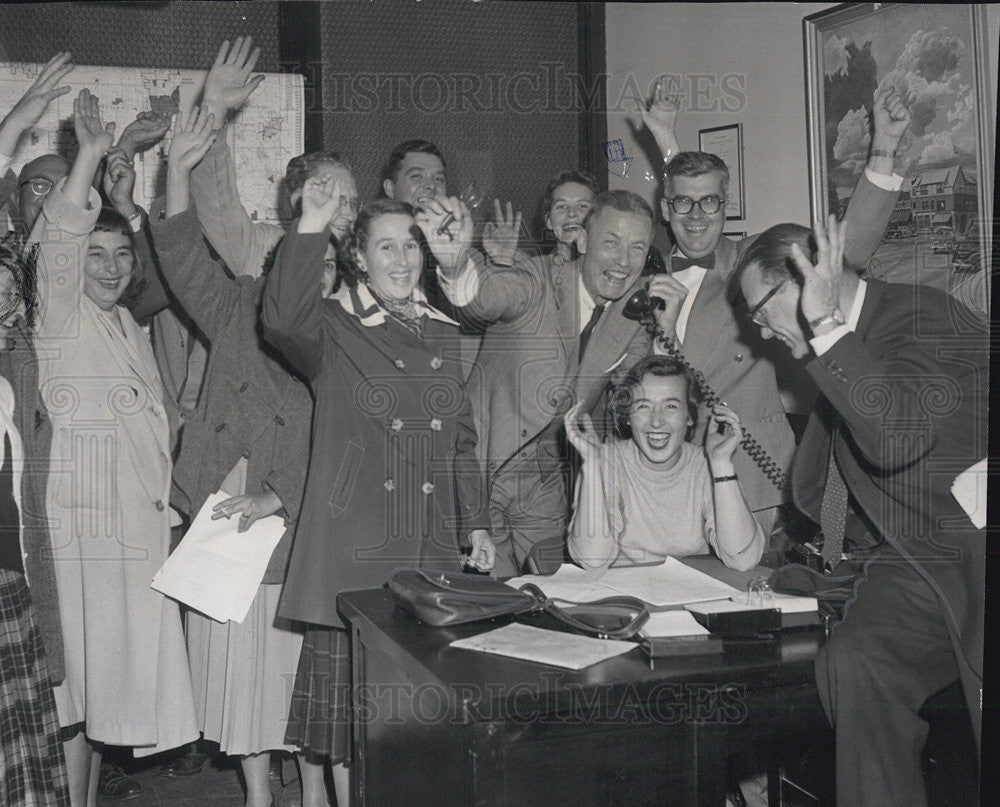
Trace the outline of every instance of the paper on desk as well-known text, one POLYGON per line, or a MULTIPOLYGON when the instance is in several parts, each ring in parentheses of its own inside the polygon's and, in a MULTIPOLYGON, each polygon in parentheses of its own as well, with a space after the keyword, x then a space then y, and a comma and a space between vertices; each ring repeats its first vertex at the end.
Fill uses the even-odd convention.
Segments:
POLYGON ((768 592, 762 598, 759 604, 747 605, 745 593, 739 595, 735 600, 725 600, 697 603, 690 603, 685 607, 690 611, 706 614, 713 613, 745 611, 776 608, 783 613, 806 613, 818 611, 818 600, 813 597, 784 594, 773 592, 768 592))
POLYGON ((238 518, 211 520, 213 507, 230 496, 216 492, 209 497, 180 543, 153 578, 152 588, 220 622, 233 621, 242 623, 261 583, 272 554, 285 530, 284 520, 276 515, 258 519, 245 532, 237 533, 238 518))
POLYGON ((985 527, 987 515, 987 460, 983 459, 967 469, 957 476, 951 487, 952 494, 968 515, 976 528, 981 529, 985 527))
POLYGON ((559 631, 553 631, 515 623, 510 624, 478 635, 453 641, 450 647, 479 651, 576 670, 583 668, 635 649, 637 645, 633 642, 597 639, 559 631))
POLYGON ((588 602, 607 597, 620 596, 621 592, 604 584, 601 577, 608 572, 605 568, 586 570, 571 564, 562 564, 556 573, 551 575, 528 575, 508 580, 507 585, 517 588, 527 583, 532 583, 539 587, 548 598, 557 598, 574 602, 588 602))
POLYGON ((704 573, 687 566, 675 558, 669 557, 661 565, 609 568, 601 578, 601 582, 618 593, 633 596, 655 606, 684 605, 690 603, 718 600, 726 600, 741 594, 739 590, 704 573))
POLYGON ((673 637, 699 635, 711 635, 706 628, 696 621, 690 612, 685 610, 671 610, 652 613, 647 621, 640 630, 640 635, 647 637, 673 637))

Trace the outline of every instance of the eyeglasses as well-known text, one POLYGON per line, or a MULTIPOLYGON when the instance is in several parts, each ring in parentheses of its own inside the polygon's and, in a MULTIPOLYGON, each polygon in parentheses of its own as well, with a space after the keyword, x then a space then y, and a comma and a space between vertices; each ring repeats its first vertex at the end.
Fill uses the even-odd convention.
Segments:
POLYGON ((26 180, 19 184, 19 188, 25 185, 29 185, 32 192, 37 196, 45 196, 50 192, 54 184, 53 180, 43 177, 39 177, 26 180))
POLYGON ((764 296, 747 314, 747 319, 751 322, 761 327, 768 327, 768 319, 766 313, 762 310, 764 306, 789 280, 785 280, 770 289, 764 296))
POLYGON ((690 197, 684 196, 677 196, 670 199, 668 203, 675 213, 683 215, 691 212, 696 204, 705 215, 712 215, 718 212, 725 202, 725 199, 713 194, 711 194, 694 201, 690 197))

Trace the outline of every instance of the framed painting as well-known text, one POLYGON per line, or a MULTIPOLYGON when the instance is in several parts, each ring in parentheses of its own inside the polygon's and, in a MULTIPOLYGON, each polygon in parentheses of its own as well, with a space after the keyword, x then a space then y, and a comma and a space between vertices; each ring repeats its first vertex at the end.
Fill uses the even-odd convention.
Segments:
POLYGON ((746 219, 743 162, 742 124, 733 124, 699 130, 699 151, 715 154, 722 159, 729 170, 730 182, 725 211, 727 220, 741 220, 746 219))
POLYGON ((814 217, 834 211, 841 216, 866 165, 871 138, 871 104, 876 87, 894 85, 910 111, 911 123, 896 153, 895 171, 905 179, 885 234, 867 270, 873 275, 895 282, 922 283, 948 291, 976 311, 988 312, 994 166, 993 98, 996 90, 988 77, 984 11, 977 4, 861 4, 840 5, 804 18, 806 77, 812 213, 814 217))

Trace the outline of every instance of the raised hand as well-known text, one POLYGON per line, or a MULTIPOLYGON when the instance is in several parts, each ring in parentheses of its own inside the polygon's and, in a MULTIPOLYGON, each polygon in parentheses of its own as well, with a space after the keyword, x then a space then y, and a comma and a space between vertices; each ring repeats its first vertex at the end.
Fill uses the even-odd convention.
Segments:
POLYGON ((67 52, 58 53, 50 59, 29 88, 5 117, 0 125, 0 153, 11 157, 23 132, 37 124, 51 101, 69 92, 71 87, 59 84, 74 67, 69 62, 71 55, 67 52))
POLYGON ((873 148, 894 152, 909 125, 911 118, 909 110, 895 87, 891 85, 876 87, 873 99, 873 121, 874 127, 873 148))
POLYGON ((205 80, 202 103, 214 115, 219 127, 224 123, 226 115, 243 104, 264 79, 261 75, 250 77, 259 58, 260 48, 252 48, 252 37, 237 37, 230 50, 228 39, 223 42, 217 55, 216 59, 205 80))
POLYGON ((331 172, 307 178, 303 186, 301 201, 302 205, 302 214, 299 221, 298 233, 323 233, 328 227, 330 222, 341 212, 341 208, 349 202, 343 192, 343 182, 334 180, 331 172))
POLYGON ((169 170, 188 174, 201 160, 214 141, 216 134, 214 130, 214 116, 204 106, 200 108, 195 106, 185 120, 181 112, 177 115, 177 129, 172 140, 168 158, 169 170))
POLYGON ((127 217, 132 216, 136 211, 133 196, 136 174, 130 158, 119 147, 115 146, 108 151, 103 179, 103 188, 106 196, 118 212, 127 217))
POLYGON ((650 101, 645 106, 636 102, 644 124, 653 136, 665 159, 679 151, 676 136, 676 120, 684 94, 672 76, 664 76, 656 81, 650 101))
POLYGON ((465 204, 458 198, 439 195, 424 205, 423 209, 417 212, 415 219, 423 232, 430 248, 441 267, 447 271, 454 271, 461 268, 471 246, 473 231, 473 223, 471 213, 465 204))
POLYGON ((667 336, 674 337, 677 320, 682 306, 688 294, 688 288, 670 274, 658 274, 653 277, 648 289, 649 296, 664 300, 665 308, 656 312, 657 323, 663 330, 667 336))
POLYGON ((740 425, 738 416, 730 409, 723 404, 718 404, 713 408, 705 436, 705 449, 710 465, 714 472, 718 472, 719 466, 731 464, 733 456, 742 438, 742 429, 740 425), (719 433, 719 425, 723 425, 723 432, 719 433))
MULTIPOLYGON (((806 322, 821 318, 839 308, 843 268, 843 251, 846 223, 838 223, 834 215, 829 215, 826 230, 820 220, 814 224, 814 234, 817 245, 817 257, 814 265, 796 244, 791 245, 792 256, 804 279, 800 300, 800 307, 806 322)), ((820 326, 827 329, 832 326, 820 326)))
POLYGON ((565 413, 564 420, 568 440, 585 462, 596 462, 600 457, 601 442, 597 436, 589 414, 582 411, 583 402, 578 402, 565 413))
POLYGON ((74 119, 74 130, 81 152, 86 152, 90 155, 103 156, 111 146, 114 138, 115 122, 104 124, 101 117, 98 97, 93 95, 86 89, 82 89, 73 103, 74 119))
POLYGON ((127 158, 131 160, 137 152, 145 150, 159 142, 170 128, 170 116, 166 114, 158 114, 151 111, 143 111, 138 113, 136 120, 129 124, 122 133, 115 148, 121 149, 127 158))
POLYGON ((256 520, 276 513, 282 506, 280 499, 272 490, 263 493, 242 495, 229 498, 215 505, 213 509, 212 520, 227 519, 236 513, 240 513, 237 529, 238 532, 245 532, 256 520))
POLYGON ((515 217, 511 202, 507 202, 505 216, 498 199, 494 199, 495 221, 486 223, 483 232, 483 248, 493 263, 500 265, 511 265, 517 249, 522 218, 520 210, 515 217))

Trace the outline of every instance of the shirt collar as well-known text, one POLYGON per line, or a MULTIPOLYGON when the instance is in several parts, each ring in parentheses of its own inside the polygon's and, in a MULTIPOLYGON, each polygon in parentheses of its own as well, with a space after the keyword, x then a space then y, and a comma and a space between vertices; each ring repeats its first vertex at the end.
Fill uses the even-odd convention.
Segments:
POLYGON ((578 273, 578 291, 581 327, 588 321, 597 304, 591 296, 584 283, 582 273, 578 273))
POLYGON ((859 278, 858 286, 856 290, 855 296, 846 324, 852 332, 856 331, 865 297, 867 284, 864 280, 859 278))
MULTIPOLYGON (((357 318, 364 327, 372 327, 384 324, 387 314, 365 283, 359 283, 353 288, 342 282, 340 288, 328 298, 339 303, 347 313, 357 318)), ((430 305, 422 289, 418 287, 414 287, 411 297, 422 313, 433 319, 459 327, 458 323, 430 305)))

